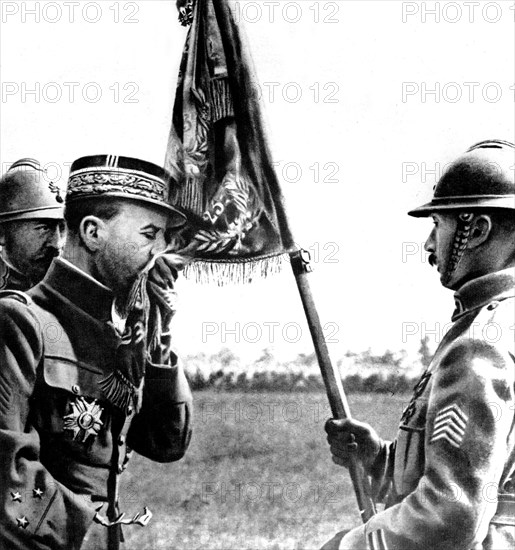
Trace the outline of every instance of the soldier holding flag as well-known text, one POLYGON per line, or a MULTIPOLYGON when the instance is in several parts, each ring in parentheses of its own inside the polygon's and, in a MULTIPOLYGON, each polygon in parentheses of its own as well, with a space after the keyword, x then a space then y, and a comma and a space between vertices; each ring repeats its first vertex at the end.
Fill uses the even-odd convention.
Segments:
POLYGON ((431 363, 415 388, 411 401, 402 415, 396 440, 392 442, 383 441, 369 425, 352 420, 331 420, 325 425, 334 462, 347 467, 354 456, 363 464, 373 483, 376 499, 385 503, 385 509, 363 525, 345 534, 341 533, 324 546, 324 550, 366 549, 368 535, 381 531, 387 547, 396 550, 506 550, 515 548, 515 222, 514 144, 502 141, 491 140, 476 144, 451 164, 438 183, 431 202, 410 212, 414 217, 433 216, 434 227, 425 245, 431 265, 437 266, 442 285, 455 291, 454 323, 439 346, 431 363))

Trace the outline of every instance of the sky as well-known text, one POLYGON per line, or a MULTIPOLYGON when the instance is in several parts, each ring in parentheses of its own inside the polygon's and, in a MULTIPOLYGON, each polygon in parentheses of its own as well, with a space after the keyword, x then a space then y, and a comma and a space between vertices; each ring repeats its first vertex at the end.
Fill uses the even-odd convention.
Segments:
MULTIPOLYGON (((514 141, 515 14, 513 2, 445 2, 273 0, 231 2, 235 15, 246 30, 257 71, 272 149, 296 243, 311 251, 314 270, 311 283, 332 357, 337 360, 348 350, 417 350, 421 338, 427 335, 433 348, 442 338, 453 310, 452 292, 441 288, 437 272, 429 266, 423 249, 432 221, 407 217, 407 210, 431 199, 431 190, 445 165, 475 142, 492 138, 514 141)), ((0 160, 2 173, 19 157, 38 158, 64 187, 69 165, 78 157, 93 154, 118 154, 163 163, 171 116, 178 66, 185 38, 173 0, 24 2, 2 0, 0 47, 0 160)), ((246 286, 216 287, 179 279, 180 305, 174 321, 175 344, 181 354, 212 353, 227 346, 243 358, 258 358, 264 348, 271 348, 280 360, 313 351, 294 279, 287 263, 281 274, 246 286)))

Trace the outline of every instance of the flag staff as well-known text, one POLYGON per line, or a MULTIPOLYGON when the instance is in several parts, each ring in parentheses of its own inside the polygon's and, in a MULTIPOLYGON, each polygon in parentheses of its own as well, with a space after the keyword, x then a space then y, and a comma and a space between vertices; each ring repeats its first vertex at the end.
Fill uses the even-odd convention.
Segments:
MULTIPOLYGON (((311 290, 308 275, 312 270, 310 263, 310 253, 305 250, 298 250, 290 253, 290 260, 309 328, 333 417, 337 419, 352 419, 349 403, 341 381, 340 373, 331 360, 318 313, 311 290)), ((363 524, 369 521, 376 513, 376 506, 371 494, 370 484, 362 465, 355 456, 351 456, 349 471, 363 524)), ((371 550, 386 550, 386 545, 381 531, 376 531, 368 535, 368 540, 371 550)))
MULTIPOLYGON (((234 17, 228 0, 177 0, 180 23, 189 28, 180 68, 165 166, 177 182, 183 181, 176 196, 174 205, 184 209, 190 216, 190 228, 182 236, 184 240, 183 251, 195 258, 188 268, 199 282, 214 280, 220 285, 227 281, 249 282, 256 276, 272 273, 279 266, 282 254, 288 252, 333 415, 336 419, 351 418, 350 409, 338 371, 332 365, 307 276, 310 271, 308 251, 298 250, 289 226, 281 190, 268 144, 266 128, 260 108, 258 82, 247 41, 234 17)), ((376 512, 369 481, 360 462, 354 457, 349 468, 362 519, 366 523, 376 512)), ((371 550, 386 550, 379 530, 371 535, 368 542, 371 550)))

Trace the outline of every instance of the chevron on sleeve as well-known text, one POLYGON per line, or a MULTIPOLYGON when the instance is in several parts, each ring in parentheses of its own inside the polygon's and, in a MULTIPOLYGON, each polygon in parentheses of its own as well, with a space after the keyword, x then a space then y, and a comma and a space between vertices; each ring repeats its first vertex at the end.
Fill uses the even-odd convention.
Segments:
POLYGON ((456 402, 455 403, 440 410, 435 419, 434 428, 430 443, 434 443, 441 440, 445 440, 451 445, 457 448, 460 447, 467 427, 468 417, 456 402))

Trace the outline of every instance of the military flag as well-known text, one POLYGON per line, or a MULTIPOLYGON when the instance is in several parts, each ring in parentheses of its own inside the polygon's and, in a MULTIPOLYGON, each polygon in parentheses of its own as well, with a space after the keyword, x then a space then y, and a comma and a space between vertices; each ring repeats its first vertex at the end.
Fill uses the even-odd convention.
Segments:
MULTIPOLYGON (((279 269, 282 257, 290 258, 334 418, 350 418, 350 411, 338 370, 331 362, 308 281, 309 254, 296 248, 286 217, 283 198, 267 141, 253 64, 245 38, 232 16, 228 0, 177 0, 181 23, 189 28, 181 63, 165 163, 165 167, 180 184, 171 200, 189 214, 190 222, 179 234, 179 242, 174 246, 195 260, 187 267, 186 277, 193 271, 197 281, 214 281, 222 285, 228 280, 249 282, 257 275, 264 276, 279 269)), ((350 473, 362 518, 365 523, 375 514, 375 504, 362 466, 355 460, 351 460, 350 473)), ((375 534, 368 539, 371 550, 382 550, 385 542, 375 534)))
POLYGON ((186 271, 186 277, 193 272, 198 281, 213 280, 221 284, 228 280, 249 281, 256 275, 264 275, 277 270, 284 254, 293 251, 295 246, 286 218, 281 190, 273 165, 258 97, 259 88, 245 37, 235 21, 228 0, 198 0, 194 3, 179 0, 181 24, 190 26, 181 62, 165 165, 175 180, 182 183, 171 200, 189 214, 190 223, 180 235, 182 248, 186 245, 194 259, 186 271))

